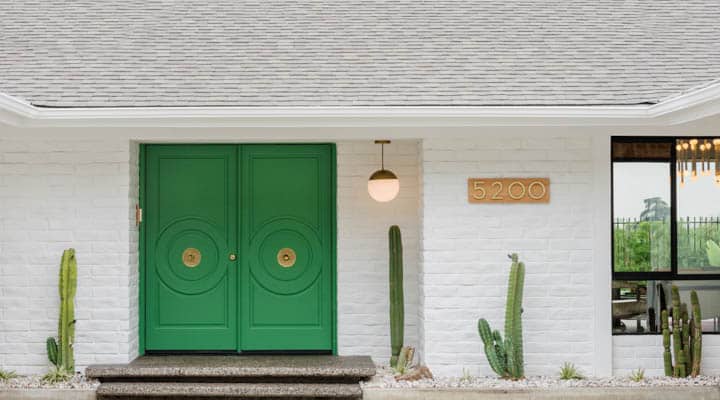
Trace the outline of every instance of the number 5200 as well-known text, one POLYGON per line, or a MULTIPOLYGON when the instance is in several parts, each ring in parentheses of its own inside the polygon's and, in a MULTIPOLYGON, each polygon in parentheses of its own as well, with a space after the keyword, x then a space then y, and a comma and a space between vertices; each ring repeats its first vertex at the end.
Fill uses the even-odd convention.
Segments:
POLYGON ((503 203, 522 202, 527 203, 536 202, 545 203, 549 202, 549 178, 470 178, 468 181, 468 198, 470 203, 503 203))

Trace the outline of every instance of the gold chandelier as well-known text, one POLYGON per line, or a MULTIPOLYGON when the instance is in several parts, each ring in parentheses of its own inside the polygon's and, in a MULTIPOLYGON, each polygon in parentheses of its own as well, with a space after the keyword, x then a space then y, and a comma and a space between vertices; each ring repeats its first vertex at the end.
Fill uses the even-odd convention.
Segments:
POLYGON ((706 139, 708 138, 700 139, 693 138, 689 139, 680 139, 676 141, 676 149, 677 171, 680 178, 680 187, 684 186, 687 176, 692 181, 696 181, 699 176, 710 176, 714 173, 716 186, 720 186, 720 138, 706 139))

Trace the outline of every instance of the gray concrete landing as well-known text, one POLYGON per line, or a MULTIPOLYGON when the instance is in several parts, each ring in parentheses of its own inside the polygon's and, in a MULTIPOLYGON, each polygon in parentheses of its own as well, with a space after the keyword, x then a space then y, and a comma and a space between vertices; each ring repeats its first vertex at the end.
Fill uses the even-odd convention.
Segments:
POLYGON ((219 398, 248 399, 252 398, 303 399, 358 399, 363 396, 358 382, 369 378, 375 374, 375 367, 370 357, 360 356, 296 355, 169 355, 165 356, 143 356, 128 364, 104 365, 93 365, 86 369, 86 376, 99 380, 101 384, 97 391, 97 398, 102 399, 219 398))

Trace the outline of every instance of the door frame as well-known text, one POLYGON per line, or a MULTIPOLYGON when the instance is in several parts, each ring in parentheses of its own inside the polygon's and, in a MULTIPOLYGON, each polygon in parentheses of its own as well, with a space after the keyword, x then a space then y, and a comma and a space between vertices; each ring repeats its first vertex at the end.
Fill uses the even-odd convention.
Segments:
MULTIPOLYGON (((337 156, 335 143, 279 143, 273 142, 269 143, 218 143, 216 144, 245 145, 257 144, 270 145, 306 145, 310 144, 319 145, 326 145, 330 147, 331 161, 331 224, 331 270, 331 350, 333 355, 337 355, 337 156)), ((146 355, 146 281, 147 277, 146 256, 147 250, 144 217, 138 228, 138 336, 138 355, 146 355)), ((138 205, 141 210, 145 211, 146 199, 145 193, 146 181, 146 146, 175 144, 180 145, 199 145, 208 143, 200 143, 184 142, 182 143, 138 143, 138 205)))

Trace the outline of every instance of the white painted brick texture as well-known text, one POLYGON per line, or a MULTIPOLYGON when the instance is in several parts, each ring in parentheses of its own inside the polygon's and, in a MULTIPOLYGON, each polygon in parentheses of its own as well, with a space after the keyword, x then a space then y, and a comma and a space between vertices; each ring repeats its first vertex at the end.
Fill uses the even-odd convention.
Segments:
POLYGON ((58 267, 63 248, 76 247, 79 266, 76 314, 76 361, 79 368, 95 362, 121 362, 129 360, 133 344, 130 321, 133 308, 129 288, 135 285, 131 271, 135 271, 134 227, 129 224, 131 163, 136 161, 127 140, 57 140, 12 137, 0 139, 0 365, 24 374, 46 372, 45 338, 56 335, 59 300, 57 287, 58 267))
MULTIPOLYGON (((626 376, 639 368, 643 368, 648 376, 664 376, 662 335, 622 335, 613 337, 613 375, 620 376, 626 376)), ((701 370, 704 375, 720 375, 720 335, 706 334, 703 338, 703 352, 701 370)))
POLYGON ((418 198, 418 143, 414 141, 397 141, 385 146, 385 165, 399 176, 401 187, 398 197, 390 203, 378 203, 370 198, 367 191, 367 179, 380 165, 380 148, 371 141, 356 142, 341 142, 337 144, 338 172, 338 337, 340 354, 358 354, 371 355, 377 362, 388 362, 390 353, 388 286, 388 228, 394 224, 399 225, 402 233, 404 252, 405 327, 405 344, 418 346, 418 253, 419 249, 418 198))
POLYGON ((501 137, 473 140, 425 140, 422 144, 422 270, 420 279, 423 291, 422 310, 425 360, 437 375, 461 375, 463 367, 475 375, 493 375, 485 359, 476 326, 478 317, 486 317, 493 327, 502 331, 509 264, 507 253, 517 252, 527 267, 523 313, 526 371, 528 375, 555 374, 562 362, 569 361, 588 371, 592 370, 593 348, 592 251, 593 246, 592 177, 591 139, 565 138, 501 137), (468 177, 549 177, 551 181, 551 202, 547 204, 469 204, 467 200, 467 181, 468 177))
MULTIPOLYGON (((76 247, 79 266, 77 303, 76 356, 79 369, 97 362, 127 362, 138 353, 138 237, 134 219, 134 209, 138 194, 138 144, 125 138, 97 140, 60 140, 32 139, 17 136, 0 140, 0 366, 24 373, 41 373, 47 370, 44 339, 56 334, 58 309, 57 278, 58 264, 62 249, 76 247)), ((379 148, 370 141, 338 143, 338 281, 339 347, 341 354, 369 354, 379 360, 387 359, 389 351, 387 249, 387 227, 397 223, 403 230, 405 250, 406 343, 417 344, 418 194, 418 143, 413 141, 395 143, 386 147, 387 163, 402 178, 402 192, 396 201, 380 205, 369 198, 366 188, 367 177, 379 166, 379 148)))

